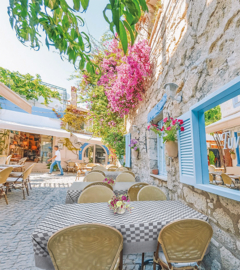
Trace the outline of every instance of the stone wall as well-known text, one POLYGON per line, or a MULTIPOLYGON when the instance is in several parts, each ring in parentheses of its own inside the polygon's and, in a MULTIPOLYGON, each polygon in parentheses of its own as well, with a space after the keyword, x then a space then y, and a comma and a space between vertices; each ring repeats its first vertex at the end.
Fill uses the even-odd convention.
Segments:
POLYGON ((147 116, 150 111, 161 99, 164 93, 164 84, 171 82, 178 84, 183 94, 183 101, 179 103, 169 98, 164 106, 163 117, 167 117, 168 112, 172 117, 178 117, 189 110, 191 106, 210 93, 216 90, 240 74, 240 0, 181 0, 177 1, 163 0, 163 4, 160 17, 150 39, 152 48, 151 59, 153 70, 153 76, 149 87, 146 92, 144 99, 135 112, 130 115, 128 121, 128 126, 133 138, 140 138, 140 155, 138 160, 132 160, 132 169, 137 175, 137 180, 149 182, 158 185, 167 195, 169 199, 178 200, 207 215, 214 230, 214 236, 211 242, 209 255, 204 258, 204 268, 211 270, 233 270, 240 269, 240 203, 209 193, 199 190, 179 182, 179 169, 178 158, 166 158, 167 170, 167 182, 150 176, 151 171, 157 164, 156 151, 156 135, 147 131, 147 116), (136 128, 131 127, 136 124, 139 134, 136 128))

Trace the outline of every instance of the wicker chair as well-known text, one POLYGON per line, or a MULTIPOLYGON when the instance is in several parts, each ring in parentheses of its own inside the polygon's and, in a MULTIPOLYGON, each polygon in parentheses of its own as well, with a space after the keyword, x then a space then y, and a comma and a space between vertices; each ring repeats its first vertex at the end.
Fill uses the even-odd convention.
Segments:
POLYGON ((137 183, 133 185, 129 188, 128 193, 128 197, 130 200, 131 201, 137 201, 137 195, 141 188, 144 188, 142 187, 149 185, 146 183, 137 183))
POLYGON ((71 226, 63 229, 57 232, 50 237, 47 248, 54 266, 55 270, 97 270, 101 269, 108 270, 122 270, 123 262, 123 238, 120 232, 114 228, 106 225, 98 224, 83 224, 71 226))
POLYGON ((94 170, 101 171, 107 171, 105 167, 98 165, 96 167, 95 165, 92 169, 92 171, 96 171, 94 170))
POLYGON ((89 163, 85 166, 88 167, 93 167, 97 165, 93 163, 89 163))
POLYGON ((6 168, 1 171, 0 172, 0 196, 4 196, 6 203, 7 204, 8 204, 7 195, 5 191, 4 190, 4 184, 6 183, 7 179, 12 171, 14 169, 11 167, 7 167, 9 168, 6 168))
POLYGON ((224 185, 228 187, 228 188, 235 189, 239 189, 239 185, 238 187, 235 183, 235 180, 231 178, 231 177, 226 174, 222 173, 224 174, 221 174, 221 177, 224 183, 224 185))
POLYGON ((100 185, 97 185, 89 187, 83 191, 82 192, 79 197, 78 202, 79 203, 93 203, 108 202, 114 195, 113 191, 107 187, 105 186, 100 185))
POLYGON ((81 163, 75 163, 76 169, 77 169, 77 173, 75 181, 79 180, 82 174, 84 174, 84 170, 86 165, 81 163))
POLYGON ((132 177, 133 175, 135 179, 135 174, 133 172, 129 171, 124 171, 120 174, 126 174, 127 173, 132 175, 132 177))
POLYGON ((93 172, 89 173, 84 177, 83 182, 104 182, 102 181, 106 178, 105 177, 102 173, 96 172, 93 172))
POLYGON ((117 171, 127 171, 129 170, 125 167, 120 167, 115 170, 117 171))
POLYGON ((104 172, 104 171, 99 170, 95 169, 97 170, 93 170, 88 173, 88 174, 97 172, 100 173, 106 177, 105 173, 104 172))
POLYGON ((7 156, 5 164, 8 165, 10 164, 10 161, 12 157, 12 155, 8 155, 10 156, 7 156))
POLYGON ((67 172, 71 172, 69 171, 75 172, 76 171, 75 162, 68 162, 67 165, 67 172))
POLYGON ((25 171, 20 173, 15 173, 17 172, 10 174, 14 176, 15 177, 9 177, 6 182, 5 184, 7 187, 7 189, 11 188, 18 189, 22 189, 23 193, 23 199, 25 199, 25 194, 24 189, 25 187, 28 197, 29 195, 29 191, 28 184, 31 189, 30 179, 30 175, 34 166, 35 166, 35 163, 34 163, 28 167, 25 171))
POLYGON ((153 269, 156 270, 156 264, 159 264, 163 270, 168 269, 173 270, 198 269, 202 261, 213 234, 213 230, 211 226, 206 222, 198 219, 187 219, 175 221, 165 226, 159 233, 157 250, 154 257, 154 264, 153 269), (159 250, 161 245, 163 252, 159 250))
POLYGON ((94 182, 86 186, 83 190, 84 190, 92 186, 98 185, 103 186, 104 186, 111 189, 113 192, 113 187, 107 183, 103 182, 94 182))
POLYGON ((116 182, 135 182, 135 177, 133 177, 133 175, 126 173, 122 173, 118 175, 116 179, 116 182))
POLYGON ((149 185, 144 187, 138 192, 137 199, 139 201, 151 201, 166 200, 166 196, 161 189, 155 186, 151 186, 149 185))
POLYGON ((113 165, 114 166, 110 166, 107 170, 110 171, 117 171, 115 170, 119 168, 118 167, 113 165))

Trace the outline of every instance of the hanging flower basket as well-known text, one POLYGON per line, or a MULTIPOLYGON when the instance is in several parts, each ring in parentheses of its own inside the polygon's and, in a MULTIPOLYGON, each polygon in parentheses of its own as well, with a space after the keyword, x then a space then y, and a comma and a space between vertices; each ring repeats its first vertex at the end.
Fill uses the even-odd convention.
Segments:
POLYGON ((172 141, 169 141, 165 142, 165 148, 168 156, 174 158, 178 156, 178 143, 175 141, 176 142, 172 141))
POLYGON ((236 158, 236 154, 234 153, 235 154, 231 154, 231 157, 234 161, 236 158))
POLYGON ((131 153, 132 151, 132 157, 136 159, 137 159, 139 154, 139 150, 136 150, 132 149, 131 153))

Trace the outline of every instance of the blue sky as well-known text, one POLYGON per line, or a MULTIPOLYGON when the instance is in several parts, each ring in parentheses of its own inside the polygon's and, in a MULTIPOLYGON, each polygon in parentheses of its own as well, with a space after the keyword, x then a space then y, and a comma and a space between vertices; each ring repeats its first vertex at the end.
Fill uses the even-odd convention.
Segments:
MULTIPOLYGON (((70 93, 70 87, 75 83, 72 81, 68 81, 69 76, 74 73, 75 69, 67 60, 62 61, 59 55, 53 50, 48 50, 44 43, 38 52, 21 44, 16 37, 15 32, 10 26, 9 19, 7 12, 8 0, 1 0, 0 3, 0 66, 13 71, 18 71, 21 73, 29 73, 32 75, 39 74, 44 82, 50 83, 59 86, 66 88, 70 93)), ((86 13, 81 13, 80 16, 84 18, 90 33, 93 37, 99 40, 102 34, 108 30, 108 25, 103 17, 102 12, 109 0, 90 0, 90 4, 86 13)), ((86 28, 82 31, 87 31, 86 28)))

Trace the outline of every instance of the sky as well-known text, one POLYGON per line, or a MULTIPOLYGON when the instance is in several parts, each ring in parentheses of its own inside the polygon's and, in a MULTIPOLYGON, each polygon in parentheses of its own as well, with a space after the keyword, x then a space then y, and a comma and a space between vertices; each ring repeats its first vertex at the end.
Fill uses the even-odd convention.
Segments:
MULTIPOLYGON (((67 89, 68 93, 70 93, 71 86, 77 82, 67 80, 75 70, 73 65, 66 60, 62 61, 58 53, 54 52, 54 50, 48 50, 44 43, 42 45, 39 51, 35 51, 29 47, 24 46, 17 38, 14 30, 11 28, 7 11, 9 0, 1 0, 0 3, 0 67, 8 69, 12 71, 18 71, 24 74, 28 73, 32 75, 39 74, 44 82, 59 86, 67 89)), ((84 13, 79 14, 85 21, 90 34, 96 39, 99 40, 103 33, 108 30, 108 25, 103 16, 102 12, 109 1, 107 0, 90 0, 90 4, 88 10, 84 13)), ((86 26, 82 31, 87 32, 86 26)), ((67 0, 70 4, 72 0, 67 0)))

